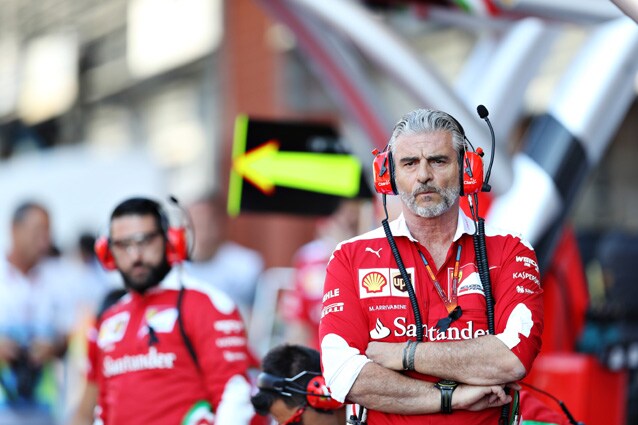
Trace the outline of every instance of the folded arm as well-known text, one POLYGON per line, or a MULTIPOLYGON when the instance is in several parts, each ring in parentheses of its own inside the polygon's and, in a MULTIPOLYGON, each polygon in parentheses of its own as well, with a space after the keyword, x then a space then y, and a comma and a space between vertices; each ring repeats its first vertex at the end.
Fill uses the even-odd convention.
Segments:
MULTIPOLYGON (((526 373, 525 367, 514 353, 497 337, 490 335, 472 339, 450 342, 424 342, 417 345, 414 356, 414 362, 415 370, 420 373, 474 385, 492 385, 518 381, 524 377, 526 373)), ((389 369, 398 370, 403 370, 402 359, 406 343, 391 343, 371 342, 365 354, 375 362, 389 369)))
MULTIPOLYGON (((439 390, 435 388, 433 383, 410 378, 375 363, 367 363, 361 370, 348 394, 348 400, 365 406, 371 409, 389 413, 410 414, 419 414, 438 413, 441 408, 441 395, 439 390)), ((500 406, 511 401, 511 397, 506 395, 502 387, 498 385, 483 386, 459 385, 454 392, 452 398, 452 409, 481 410, 486 408, 500 406)))

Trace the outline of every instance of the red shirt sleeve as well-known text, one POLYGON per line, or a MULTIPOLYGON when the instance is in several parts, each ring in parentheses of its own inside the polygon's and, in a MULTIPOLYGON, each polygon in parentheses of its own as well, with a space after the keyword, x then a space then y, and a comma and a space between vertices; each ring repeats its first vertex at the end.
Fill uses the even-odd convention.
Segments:
POLYGON ((357 348, 362 354, 366 350, 369 340, 368 320, 361 304, 358 289, 358 283, 352 273, 352 268, 344 250, 348 247, 344 246, 335 251, 333 257, 327 267, 327 272, 324 287, 324 293, 319 330, 320 342, 327 334, 335 334, 345 339, 348 345, 357 348))
MULTIPOLYGON (((543 329, 543 291, 541 287, 540 278, 536 255, 530 246, 517 237, 507 236, 503 242, 500 261, 500 267, 491 268, 492 290, 495 301, 495 332, 508 346, 519 359, 528 372, 541 348, 541 337, 543 329)), ((497 252, 488 250, 488 259, 491 264, 499 264, 492 261, 490 255, 498 256, 497 252)))
POLYGON ((237 308, 227 296, 220 294, 219 298, 204 293, 192 292, 185 297, 183 309, 189 313, 185 318, 185 326, 188 335, 192 335, 192 343, 198 359, 211 405, 216 414, 234 418, 228 423, 245 424, 249 423, 253 410, 250 401, 251 388, 247 375, 250 359, 244 324, 237 308))

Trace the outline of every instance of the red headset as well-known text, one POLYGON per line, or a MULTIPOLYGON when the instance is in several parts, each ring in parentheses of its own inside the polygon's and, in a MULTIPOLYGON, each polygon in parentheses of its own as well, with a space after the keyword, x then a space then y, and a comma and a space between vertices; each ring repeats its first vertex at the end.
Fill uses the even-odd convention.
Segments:
POLYGON ((315 372, 304 371, 294 377, 290 378, 285 378, 267 373, 261 372, 257 378, 257 387, 261 390, 272 391, 282 396, 286 396, 290 397, 293 393, 304 395, 308 405, 318 410, 330 411, 341 408, 343 404, 332 398, 331 394, 323 376, 315 372), (298 382, 295 381, 308 374, 315 375, 308 383, 305 388, 298 382))
MULTIPOLYGON (((187 230, 183 227, 168 227, 168 217, 158 203, 157 210, 160 220, 162 231, 166 238, 166 255, 168 263, 172 266, 180 263, 188 259, 189 246, 187 236, 187 230)), ((94 249, 97 259, 105 270, 114 270, 117 268, 110 246, 110 242, 108 236, 101 236, 96 241, 94 245, 94 249)))
MULTIPOLYGON (((462 156, 459 154, 460 182, 460 196, 477 193, 482 190, 484 177, 482 156, 484 151, 479 147, 475 152, 469 151, 465 148, 462 156)), ((377 148, 372 151, 374 158, 373 162, 374 184, 376 192, 388 195, 397 195, 398 191, 396 185, 394 164, 390 147, 389 145, 380 153, 377 148)), ((458 121, 448 114, 451 119, 457 126, 464 139, 467 140, 463 129, 458 121)))

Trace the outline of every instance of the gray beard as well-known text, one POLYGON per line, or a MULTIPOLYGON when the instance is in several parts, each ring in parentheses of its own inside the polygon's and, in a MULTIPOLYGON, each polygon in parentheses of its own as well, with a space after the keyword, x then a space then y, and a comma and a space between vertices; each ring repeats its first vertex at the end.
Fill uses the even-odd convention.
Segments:
POLYGON ((420 186, 411 193, 404 192, 400 192, 400 197, 407 207, 415 214, 421 217, 428 218, 438 217, 450 209, 459 195, 459 186, 442 189, 431 186, 420 186), (416 194, 425 191, 433 191, 440 195, 442 199, 438 204, 428 207, 418 206, 416 202, 416 194))

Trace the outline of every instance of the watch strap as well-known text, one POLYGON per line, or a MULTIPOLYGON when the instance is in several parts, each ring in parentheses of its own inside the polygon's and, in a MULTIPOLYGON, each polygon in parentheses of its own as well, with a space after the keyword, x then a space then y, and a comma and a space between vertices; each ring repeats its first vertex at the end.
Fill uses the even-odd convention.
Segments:
POLYGON ((456 382, 447 380, 443 380, 436 383, 435 387, 439 389, 441 393, 441 413, 446 414, 452 414, 452 396, 455 389, 458 384, 456 382))

